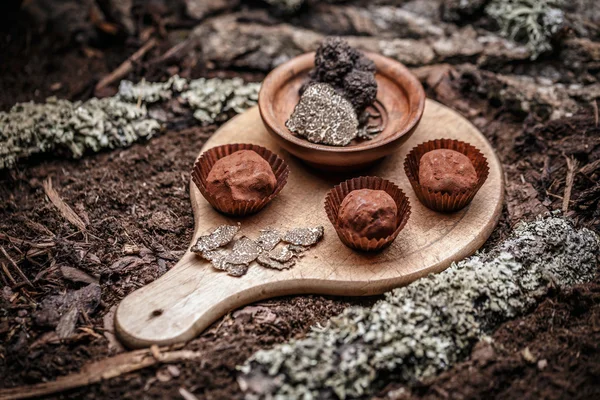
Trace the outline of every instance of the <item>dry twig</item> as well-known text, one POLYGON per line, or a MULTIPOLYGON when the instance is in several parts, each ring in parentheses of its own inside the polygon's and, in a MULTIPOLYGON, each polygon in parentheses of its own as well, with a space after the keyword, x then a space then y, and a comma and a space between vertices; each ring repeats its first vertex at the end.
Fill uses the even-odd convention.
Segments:
POLYGON ((77 227, 81 231, 85 231, 86 227, 84 222, 73 210, 70 206, 65 203, 53 187, 51 178, 49 178, 44 181, 43 185, 45 193, 53 204, 63 216, 72 224, 77 227))
POLYGON ((167 352, 168 348, 163 348, 159 358, 155 357, 149 349, 132 351, 89 364, 83 367, 80 372, 58 378, 54 381, 41 383, 33 385, 4 389, 0 389, 0 400, 9 400, 39 397, 72 389, 85 386, 105 380, 111 379, 127 373, 149 367, 156 364, 164 364, 197 359, 202 355, 198 352, 183 350, 167 352))
POLYGON ((574 178, 576 168, 577 170, 578 162, 572 157, 567 157, 565 156, 567 167, 566 185, 564 194, 563 198, 562 211, 566 214, 569 208, 569 205, 572 189, 574 178))
POLYGON ((4 263, 1 263, 2 269, 4 273, 12 283, 13 287, 17 285, 17 283, 10 273, 10 272, 4 263))
POLYGON ((19 275, 29 286, 33 287, 33 285, 19 267, 18 265, 12 258, 4 248, 3 246, 0 246, 0 250, 2 253, 11 264, 17 271, 19 275))
POLYGON ((597 169, 600 168, 600 159, 598 159, 591 163, 587 164, 580 169, 579 172, 584 175, 587 175, 593 172, 597 169))
POLYGON ((156 46, 158 42, 157 42, 156 38, 151 38, 139 49, 111 73, 99 81, 94 89, 97 91, 102 89, 116 81, 120 80, 126 76, 133 68, 135 64, 140 61, 149 50, 156 46))

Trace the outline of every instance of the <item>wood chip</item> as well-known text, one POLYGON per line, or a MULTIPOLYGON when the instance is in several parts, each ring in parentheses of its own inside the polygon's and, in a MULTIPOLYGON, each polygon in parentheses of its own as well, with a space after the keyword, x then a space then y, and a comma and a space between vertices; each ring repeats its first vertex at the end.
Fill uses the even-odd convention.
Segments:
POLYGON ((77 306, 72 306, 66 313, 62 315, 57 325, 56 330, 57 336, 61 339, 65 339, 70 337, 74 333, 79 316, 79 312, 77 306))
POLYGON ((83 271, 76 268, 65 266, 60 266, 60 270, 64 278, 74 282, 82 282, 90 284, 93 283, 98 284, 99 280, 83 271))
POLYGON ((46 194, 52 203, 58 210, 64 218, 68 220, 71 224, 75 226, 81 231, 85 231, 86 227, 84 222, 73 210, 69 205, 65 203, 53 187, 51 178, 49 178, 44 181, 43 186, 46 194))
POLYGON ((108 345, 109 351, 119 353, 125 350, 124 346, 119 342, 115 334, 115 329, 114 322, 117 306, 115 305, 103 316, 104 330, 104 336, 108 341, 108 345))
POLYGON ((179 392, 181 396, 182 396, 184 400, 198 400, 198 398, 190 392, 184 388, 179 388, 179 392))

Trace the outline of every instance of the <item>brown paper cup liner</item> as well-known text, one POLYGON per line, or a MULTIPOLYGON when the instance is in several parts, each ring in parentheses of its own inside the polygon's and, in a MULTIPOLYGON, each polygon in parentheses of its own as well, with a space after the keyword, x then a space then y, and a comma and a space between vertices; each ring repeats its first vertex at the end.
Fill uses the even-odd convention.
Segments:
POLYGON ((276 197, 286 184, 289 173, 289 168, 285 161, 269 150, 263 147, 252 144, 228 144, 212 148, 204 152, 196 162, 192 171, 192 179, 206 200, 216 209, 226 214, 238 216, 248 215, 257 212, 267 205, 272 199, 276 197), (216 161, 235 152, 241 150, 252 150, 258 154, 269 163, 277 180, 276 186, 272 194, 264 199, 256 201, 236 201, 222 196, 218 197, 213 196, 206 188, 206 180, 209 173, 216 161))
POLYGON ((348 180, 341 183, 330 190, 327 195, 325 201, 325 207, 327 215, 334 227, 341 241, 346 245, 351 248, 364 251, 378 251, 390 245, 396 238, 408 221, 410 214, 410 204, 408 198, 398 186, 387 180, 377 177, 361 177, 348 180), (382 190, 389 194, 394 200, 396 204, 398 212, 397 221, 397 228, 392 234, 387 237, 379 239, 371 239, 343 229, 339 227, 338 219, 339 207, 346 196, 351 192, 360 189, 382 190))
POLYGON ((432 210, 442 212, 452 212, 462 209, 470 203, 487 178, 489 171, 488 163, 485 157, 478 149, 471 145, 461 141, 449 139, 437 139, 420 144, 412 149, 405 159, 404 166, 405 172, 420 202, 432 210), (419 167, 421 157, 426 153, 436 149, 448 149, 457 151, 467 156, 474 166, 478 179, 476 187, 470 190, 465 190, 452 193, 433 191, 429 189, 422 187, 419 182, 419 167))

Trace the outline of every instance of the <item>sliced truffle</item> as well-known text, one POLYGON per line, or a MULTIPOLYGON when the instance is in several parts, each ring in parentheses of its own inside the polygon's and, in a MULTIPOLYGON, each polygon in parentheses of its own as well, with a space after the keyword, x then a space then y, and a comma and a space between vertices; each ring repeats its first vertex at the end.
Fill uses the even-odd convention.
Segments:
POLYGON ((251 262, 255 260, 259 256, 262 251, 260 247, 252 240, 242 235, 234 244, 232 249, 227 249, 221 248, 213 250, 209 250, 202 253, 202 257, 211 262, 214 268, 225 271, 234 276, 241 276, 245 274, 251 262))
POLYGON ((323 226, 312 228, 297 228, 290 230, 284 235, 283 240, 284 242, 300 246, 311 246, 315 244, 321 240, 323 236, 324 232, 323 226))
POLYGON ((263 251, 269 251, 275 248, 280 241, 282 240, 282 236, 280 232, 272 228, 268 228, 260 231, 260 236, 256 239, 256 243, 260 246, 263 251))
POLYGON ((257 258, 257 262, 261 265, 280 270, 290 268, 295 265, 297 259, 307 248, 303 246, 289 244, 287 245, 278 247, 268 252, 264 252, 257 258))
POLYGON ((216 197, 224 197, 229 198, 233 201, 258 201, 267 197, 272 194, 277 184, 277 180, 269 163, 258 154, 251 150, 241 150, 217 160, 207 176, 206 189, 216 197))
POLYGON ((306 138, 309 142, 339 146, 344 146, 350 143, 358 134, 358 119, 352 104, 345 98, 336 93, 332 86, 324 83, 317 83, 310 86, 302 95, 292 114, 286 123, 286 127, 293 133, 306 138))
POLYGON ((269 257, 274 260, 281 262, 286 262, 292 259, 296 254, 290 247, 289 245, 285 245, 287 246, 282 246, 269 252, 269 257))
POLYGON ((281 262, 271 258, 266 253, 262 253, 257 259, 258 264, 262 266, 274 269, 281 270, 288 269, 292 267, 296 264, 296 259, 291 259, 285 262, 281 262))
POLYGON ((230 264, 248 264, 255 260, 262 251, 256 242, 248 238, 249 237, 242 236, 235 242, 234 242, 232 250, 229 255, 225 259, 225 261, 230 264))
POLYGON ((213 230, 210 234, 199 237, 195 245, 191 247, 191 252, 202 253, 209 250, 213 250, 226 245, 230 243, 238 232, 240 228, 238 225, 231 226, 227 225, 222 225, 213 230))
POLYGON ((359 189, 351 192, 345 197, 340 206, 338 214, 339 227, 346 230, 353 232, 360 236, 370 239, 379 239, 384 238, 392 234, 395 230, 397 226, 397 215, 398 211, 394 199, 387 193, 381 190, 363 189, 359 189))
POLYGON ((201 256, 208 261, 210 261, 214 268, 225 271, 227 270, 227 266, 225 260, 225 258, 229 255, 230 251, 229 249, 219 248, 220 249, 209 250, 202 253, 201 256))
POLYGON ((419 164, 419 184, 423 187, 433 191, 451 193, 466 190, 471 190, 477 186, 477 174, 473 165, 467 156, 459 152, 448 149, 437 149, 425 153, 421 158, 419 164))
POLYGON ((226 264, 226 270, 229 275, 238 277, 246 274, 249 268, 249 264, 228 264, 230 263, 226 264))

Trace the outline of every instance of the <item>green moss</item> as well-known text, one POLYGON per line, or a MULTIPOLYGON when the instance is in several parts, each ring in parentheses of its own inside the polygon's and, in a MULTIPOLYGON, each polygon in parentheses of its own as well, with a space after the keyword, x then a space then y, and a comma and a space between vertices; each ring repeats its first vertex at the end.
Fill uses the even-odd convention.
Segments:
POLYGON ((467 356, 472 346, 503 322, 527 311, 545 294, 549 285, 564 287, 590 280, 596 272, 599 237, 587 229, 576 230, 563 218, 549 218, 518 226, 511 237, 489 253, 476 255, 455 264, 443 272, 420 279, 409 285, 386 294, 384 299, 370 308, 353 307, 330 320, 326 326, 314 328, 304 339, 294 341, 254 354, 241 369, 243 373, 239 381, 243 388, 258 388, 258 393, 248 394, 249 399, 255 396, 270 398, 354 398, 368 395, 379 375, 392 374, 400 381, 409 383, 438 373, 467 356))

